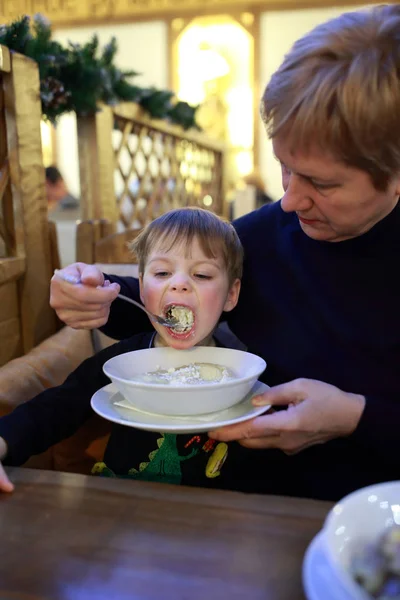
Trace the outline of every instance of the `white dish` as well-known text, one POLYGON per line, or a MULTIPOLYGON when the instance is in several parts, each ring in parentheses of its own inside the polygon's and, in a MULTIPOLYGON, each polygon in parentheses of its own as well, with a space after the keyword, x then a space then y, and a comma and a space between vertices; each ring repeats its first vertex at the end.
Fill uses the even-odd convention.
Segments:
POLYGON ((350 600, 351 596, 349 596, 340 584, 331 568, 324 552, 323 536, 323 532, 319 532, 313 539, 306 552, 303 564, 303 569, 302 573, 303 585, 307 600, 350 600))
POLYGON ((328 513, 323 528, 324 534, 323 539, 324 551, 331 570, 344 589, 352 600, 368 600, 372 597, 354 581, 350 572, 350 565, 356 548, 365 544, 377 542, 379 538, 387 529, 400 522, 400 481, 392 481, 372 485, 357 490, 342 498, 328 513))
POLYGON ((204 346, 198 346, 185 350, 177 350, 169 347, 161 348, 148 348, 129 352, 112 357, 103 366, 103 371, 124 397, 136 410, 157 414, 167 414, 171 416, 196 416, 202 413, 207 414, 228 409, 242 400, 251 389, 266 367, 265 361, 260 357, 251 353, 235 349, 204 346), (143 381, 143 375, 159 370, 175 369, 195 363, 207 363, 224 367, 233 372, 234 377, 215 382, 204 382, 197 384, 163 384, 143 381), (190 403, 186 400, 190 392, 190 403))
MULTIPOLYGON (((258 407, 253 406, 251 401, 253 397, 266 391, 269 387, 261 382, 257 381, 250 392, 246 395, 242 401, 234 406, 225 410, 206 415, 205 414, 182 417, 176 417, 146 413, 133 408, 118 391, 114 384, 110 384, 97 391, 91 399, 91 406, 96 413, 107 420, 123 425, 149 431, 155 431, 177 433, 199 433, 209 431, 218 427, 239 423, 258 416, 268 410, 269 405, 258 407)), ((188 396, 191 390, 187 390, 188 396)))

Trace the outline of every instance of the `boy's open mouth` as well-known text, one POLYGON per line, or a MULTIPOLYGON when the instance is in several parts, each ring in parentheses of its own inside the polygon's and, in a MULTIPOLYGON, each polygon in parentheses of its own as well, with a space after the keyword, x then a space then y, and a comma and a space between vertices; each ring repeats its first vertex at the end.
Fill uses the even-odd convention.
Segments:
POLYGON ((187 334, 193 329, 195 320, 193 311, 190 307, 183 305, 171 304, 167 306, 164 313, 166 318, 174 318, 179 322, 174 327, 170 328, 170 331, 176 334, 183 335, 187 334))

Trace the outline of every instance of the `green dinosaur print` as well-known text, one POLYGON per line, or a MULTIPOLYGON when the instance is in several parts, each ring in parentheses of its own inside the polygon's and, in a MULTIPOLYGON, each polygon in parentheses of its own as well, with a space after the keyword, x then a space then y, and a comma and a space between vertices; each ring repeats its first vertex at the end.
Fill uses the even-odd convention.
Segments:
POLYGON ((154 481, 161 481, 167 483, 180 484, 182 479, 181 462, 188 460, 198 453, 198 448, 193 448, 190 454, 186 456, 179 456, 176 440, 176 434, 162 434, 162 438, 158 438, 157 442, 159 449, 154 451, 149 454, 149 462, 144 462, 139 465, 139 470, 132 468, 128 472, 131 477, 139 480, 154 481))
MULTIPOLYGON (((180 456, 177 447, 176 434, 161 434, 162 437, 157 439, 158 448, 148 454, 149 461, 140 463, 139 469, 131 468, 126 475, 121 477, 156 482, 161 482, 175 484, 180 484, 182 479, 181 463, 190 459, 198 453, 198 448, 193 448, 189 455, 185 456, 180 456)), ((116 477, 116 475, 103 461, 95 464, 92 470, 92 474, 108 477, 116 477)))

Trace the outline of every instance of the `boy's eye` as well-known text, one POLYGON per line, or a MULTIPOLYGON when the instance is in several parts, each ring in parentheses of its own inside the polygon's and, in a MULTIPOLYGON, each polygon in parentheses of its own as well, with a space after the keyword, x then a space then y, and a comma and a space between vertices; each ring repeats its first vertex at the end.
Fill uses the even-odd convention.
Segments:
POLYGON ((166 277, 170 274, 166 271, 159 271, 155 273, 155 276, 158 277, 163 278, 161 277, 166 277))
POLYGON ((195 277, 199 279, 205 280, 209 280, 212 279, 212 276, 200 273, 195 273, 195 277))

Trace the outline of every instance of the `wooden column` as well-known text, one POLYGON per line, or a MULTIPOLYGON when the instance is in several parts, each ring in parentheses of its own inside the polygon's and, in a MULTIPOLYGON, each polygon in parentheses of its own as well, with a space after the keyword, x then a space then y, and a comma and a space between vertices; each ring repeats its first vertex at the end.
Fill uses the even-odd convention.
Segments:
POLYGON ((110 107, 104 106, 95 116, 77 117, 78 146, 81 192, 82 219, 106 219, 115 224, 118 217, 114 188, 114 165, 115 161, 112 143, 113 119, 113 113, 110 107))
POLYGON ((47 202, 45 188, 45 176, 42 158, 40 123, 42 117, 39 90, 39 73, 36 63, 25 57, 18 54, 11 54, 11 71, 3 74, 5 118, 12 199, 12 209, 14 221, 13 242, 8 260, 12 262, 18 257, 20 265, 24 264, 25 270, 14 275, 18 280, 18 294, 20 313, 23 351, 26 352, 56 331, 56 316, 49 304, 49 284, 51 275, 50 249, 47 216, 47 202))

